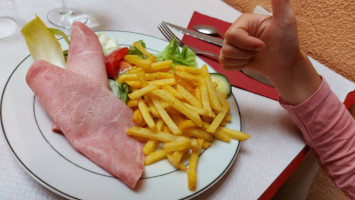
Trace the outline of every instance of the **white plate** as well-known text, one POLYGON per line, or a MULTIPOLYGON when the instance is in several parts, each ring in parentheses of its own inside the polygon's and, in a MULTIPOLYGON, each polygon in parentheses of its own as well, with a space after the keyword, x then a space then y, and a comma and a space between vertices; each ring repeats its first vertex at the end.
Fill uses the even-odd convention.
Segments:
MULTIPOLYGON (((62 196, 71 199, 103 199, 107 200, 114 199, 188 199, 196 196, 209 188, 219 180, 226 173, 233 163, 237 155, 240 143, 234 139, 229 143, 214 141, 210 148, 200 155, 197 171, 197 187, 195 191, 189 191, 187 184, 187 173, 176 170, 165 160, 146 167, 143 176, 138 183, 136 190, 131 190, 121 182, 93 163, 84 156, 73 149, 64 136, 51 132, 51 120, 41 106, 31 90, 27 85, 25 79, 26 73, 33 61, 29 55, 16 68, 9 78, 2 95, 1 104, 1 119, 3 131, 9 146, 22 166, 31 176, 45 187, 62 196)), ((137 33, 118 31, 103 31, 110 37, 117 38, 121 46, 128 46, 141 39, 145 42, 149 51, 155 53, 164 49, 168 42, 154 37, 137 33)), ((232 121, 227 126, 236 130, 241 130, 241 119, 237 103, 233 95, 227 99, 231 106, 232 121)), ((197 57, 198 67, 205 63, 197 57)), ((60 40, 63 47, 67 47, 64 40, 60 40)), ((209 71, 215 71, 209 67, 209 71)))

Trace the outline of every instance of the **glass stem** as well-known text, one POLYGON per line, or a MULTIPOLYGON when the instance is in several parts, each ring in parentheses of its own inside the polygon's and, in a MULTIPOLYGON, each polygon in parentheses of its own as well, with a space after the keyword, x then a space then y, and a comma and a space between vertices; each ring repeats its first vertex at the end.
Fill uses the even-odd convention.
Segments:
POLYGON ((69 0, 63 0, 63 10, 65 14, 71 14, 71 8, 70 10, 69 0))

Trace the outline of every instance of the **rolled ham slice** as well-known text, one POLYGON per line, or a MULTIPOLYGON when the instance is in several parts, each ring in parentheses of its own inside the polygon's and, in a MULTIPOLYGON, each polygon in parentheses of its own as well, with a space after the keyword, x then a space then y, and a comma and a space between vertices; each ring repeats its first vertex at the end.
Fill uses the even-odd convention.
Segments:
POLYGON ((132 120, 133 115, 133 111, 108 89, 102 85, 74 72, 58 67, 44 61, 36 61, 30 68, 26 76, 27 83, 33 91, 41 104, 52 119, 59 127, 72 146, 95 163, 103 168, 118 178, 131 188, 135 188, 137 182, 141 176, 144 168, 144 156, 142 152, 143 144, 126 135, 126 130, 135 125, 132 120))
POLYGON ((84 76, 108 88, 108 81, 105 64, 104 63, 104 57, 103 53, 102 46, 96 34, 88 27, 84 24, 80 22, 73 23, 70 40, 70 44, 68 52, 68 56, 66 65, 66 69, 67 69, 76 73, 84 76))
MULTIPOLYGON (((84 76, 91 80, 103 85, 108 88, 108 82, 105 64, 104 63, 104 57, 101 44, 96 34, 88 27, 84 24, 80 22, 75 22, 72 26, 71 36, 70 40, 71 40, 68 52, 68 56, 66 65, 66 69, 67 69, 76 73, 84 76)), ((53 122, 52 127, 52 131, 59 133, 61 132, 59 127, 53 122)))

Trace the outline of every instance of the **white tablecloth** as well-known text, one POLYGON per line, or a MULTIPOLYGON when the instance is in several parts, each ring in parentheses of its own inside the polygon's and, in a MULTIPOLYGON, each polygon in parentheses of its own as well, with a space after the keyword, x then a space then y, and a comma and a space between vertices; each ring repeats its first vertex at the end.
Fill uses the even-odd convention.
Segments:
MULTIPOLYGON (((257 199, 270 185, 304 147, 305 145, 298 131, 286 113, 277 102, 233 87, 233 92, 237 99, 242 119, 242 130, 252 135, 251 139, 242 143, 240 151, 234 164, 228 173, 216 185, 198 198, 205 199, 257 199)), ((89 0, 71 0, 71 7, 79 9, 88 14, 90 18, 89 25, 95 30, 119 30, 143 33, 161 38, 164 38, 157 28, 162 20, 174 23, 183 26, 187 26, 194 10, 232 23, 241 13, 219 0, 173 0, 167 1, 159 0, 139 1, 121 0, 105 0, 101 1, 89 0)), ((0 140, 0 199, 61 199, 61 197, 43 187, 29 176, 20 166, 7 144, 1 129, 0 140)), ((15 36, 6 40, 0 40, 0 90, 2 91, 9 76, 15 68, 29 53, 23 38, 18 29, 15 36)), ((19 10, 18 20, 21 27, 27 22, 34 18, 36 13, 47 25, 51 26, 46 19, 47 12, 62 5, 60 0, 30 0, 16 0, 19 10)), ((323 75, 340 99, 344 100, 347 93, 355 88, 355 84, 328 69, 313 59, 312 61, 319 73, 323 75)))

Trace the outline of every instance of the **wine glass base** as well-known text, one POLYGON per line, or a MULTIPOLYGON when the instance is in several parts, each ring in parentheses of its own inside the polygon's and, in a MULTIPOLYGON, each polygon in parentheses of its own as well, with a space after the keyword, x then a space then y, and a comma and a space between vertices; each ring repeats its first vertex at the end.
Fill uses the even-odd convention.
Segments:
POLYGON ((17 24, 14 19, 13 19, 6 17, 0 17, 0 39, 3 39, 9 37, 13 35, 17 28, 17 24))
POLYGON ((70 9, 57 8, 52 10, 47 14, 47 18, 50 23, 57 27, 70 29, 72 27, 72 23, 79 21, 85 24, 88 20, 88 16, 85 14, 79 11, 70 9))

